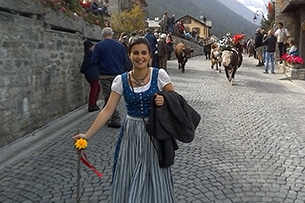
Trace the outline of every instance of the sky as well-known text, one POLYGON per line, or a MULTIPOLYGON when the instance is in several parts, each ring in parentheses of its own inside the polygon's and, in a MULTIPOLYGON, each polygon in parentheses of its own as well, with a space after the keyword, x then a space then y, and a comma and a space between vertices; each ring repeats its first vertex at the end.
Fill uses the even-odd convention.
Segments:
POLYGON ((257 12, 255 11, 259 10, 263 12, 266 13, 266 7, 267 3, 271 0, 235 0, 241 3, 247 7, 249 9, 254 12, 257 12))

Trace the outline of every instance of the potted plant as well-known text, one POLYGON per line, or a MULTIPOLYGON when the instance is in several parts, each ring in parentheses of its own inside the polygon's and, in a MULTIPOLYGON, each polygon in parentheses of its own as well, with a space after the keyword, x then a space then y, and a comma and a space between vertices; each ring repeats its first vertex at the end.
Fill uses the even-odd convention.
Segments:
POLYGON ((304 59, 303 61, 302 57, 297 56, 289 54, 285 53, 287 54, 285 54, 280 58, 285 61, 286 66, 290 67, 291 68, 301 68, 303 63, 304 63, 304 59))

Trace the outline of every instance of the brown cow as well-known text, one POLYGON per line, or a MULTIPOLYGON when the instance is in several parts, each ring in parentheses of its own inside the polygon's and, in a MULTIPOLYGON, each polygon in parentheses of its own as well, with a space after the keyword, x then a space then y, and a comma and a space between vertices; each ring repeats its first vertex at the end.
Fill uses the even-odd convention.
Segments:
POLYGON ((211 69, 215 68, 214 67, 215 64, 216 68, 216 69, 220 74, 221 70, 221 52, 218 45, 216 44, 218 43, 215 43, 211 45, 211 56, 210 54, 211 62, 211 69))
POLYGON ((222 53, 222 63, 225 68, 226 77, 231 84, 232 86, 234 83, 234 77, 237 70, 241 65, 243 60, 242 54, 239 52, 234 48, 233 48, 229 50, 224 50, 222 53))
POLYGON ((178 43, 175 47, 174 51, 177 59, 178 59, 178 68, 182 70, 182 73, 186 72, 185 71, 185 65, 188 59, 189 57, 190 59, 191 53, 195 50, 185 46, 186 45, 182 43, 178 43))

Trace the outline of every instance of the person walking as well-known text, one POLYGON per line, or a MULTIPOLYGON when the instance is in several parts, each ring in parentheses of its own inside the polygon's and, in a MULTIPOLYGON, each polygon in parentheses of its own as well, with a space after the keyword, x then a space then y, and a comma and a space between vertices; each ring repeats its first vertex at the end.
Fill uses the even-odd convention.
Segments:
POLYGON ((159 68, 162 68, 166 70, 167 68, 167 58, 168 50, 166 40, 166 36, 168 36, 164 33, 163 32, 160 36, 160 39, 158 41, 157 46, 159 62, 159 68))
POLYGON ((262 66, 264 66, 263 59, 263 48, 264 50, 263 43, 263 37, 264 37, 262 33, 261 34, 261 29, 259 28, 256 29, 255 44, 255 48, 256 52, 257 56, 256 54, 258 60, 258 64, 256 65, 257 67, 262 66))
POLYGON ((173 15, 169 18, 168 19, 168 23, 167 27, 168 25, 167 31, 168 29, 168 34, 173 35, 175 34, 174 29, 175 31, 175 20, 176 22, 175 18, 175 14, 171 14, 173 15))
POLYGON ((268 34, 266 38, 264 39, 263 44, 264 45, 266 45, 266 61, 264 69, 264 74, 268 74, 269 68, 269 61, 271 65, 271 73, 275 74, 274 69, 274 58, 276 47, 277 40, 275 36, 274 35, 274 30, 272 29, 268 31, 268 34))
MULTIPOLYGON (((105 106, 110 96, 111 90, 111 85, 114 78, 121 73, 125 72, 125 68, 127 63, 127 55, 124 46, 119 42, 113 39, 112 40, 113 34, 113 30, 109 27, 105 27, 102 31, 102 35, 104 39, 97 43, 94 48, 92 59, 94 64, 97 64, 99 67, 100 77, 100 81, 105 102, 104 105, 105 106)), ((108 127, 119 128, 121 125, 119 112, 115 109, 107 125, 108 127)))
POLYGON ((166 13, 165 11, 159 23, 161 29, 161 33, 167 33, 168 23, 168 19, 169 19, 167 11, 166 13))
MULTIPOLYGON (((129 38, 129 37, 130 36, 126 35, 124 37, 123 35, 121 42, 125 49, 126 55, 128 55, 129 38)), ((127 62, 125 67, 125 71, 129 71, 132 70, 132 64, 130 59, 128 58, 127 57, 127 62)))
POLYGON ((170 60, 171 59, 171 55, 174 50, 174 46, 173 48, 174 43, 171 35, 169 33, 166 38, 167 50, 168 51, 167 54, 167 60, 170 60))
MULTIPOLYGON (((266 47, 267 46, 263 45, 263 52, 262 53, 263 63, 265 63, 266 58, 265 54, 266 56, 266 47)), ((261 32, 263 36, 263 40, 266 38, 267 34, 267 33, 264 28, 263 30, 262 28, 261 32)))
POLYGON ((90 40, 86 39, 83 43, 84 47, 84 55, 82 63, 80 72, 83 73, 87 81, 90 85, 90 89, 88 105, 88 112, 91 112, 100 110, 99 106, 96 103, 99 97, 101 86, 100 88, 99 77, 99 70, 97 65, 93 63, 91 59, 93 51, 94 45, 90 40))
POLYGON ((124 97, 125 105, 127 109, 127 114, 119 135, 117 144, 114 156, 111 199, 111 203, 144 203, 148 202, 153 203, 174 203, 174 193, 171 167, 160 167, 158 159, 158 152, 155 148, 157 144, 155 138, 148 135, 146 128, 146 123, 150 114, 151 101, 158 107, 165 105, 165 98, 156 92, 162 91, 175 91, 169 76, 164 69, 149 67, 149 63, 151 55, 150 46, 149 42, 144 37, 134 37, 129 46, 129 56, 133 65, 133 69, 118 76, 114 79, 110 97, 106 105, 100 112, 86 133, 73 136, 75 140, 80 138, 89 139, 105 124, 115 110, 122 96, 124 97))
POLYGON ((175 26, 175 35, 178 37, 185 38, 185 27, 183 21, 184 20, 181 20, 177 22, 175 26))
POLYGON ((150 28, 145 29, 146 33, 144 36, 148 41, 150 45, 151 52, 152 56, 151 54, 151 60, 150 65, 154 67, 159 67, 159 62, 157 52, 157 40, 156 36, 152 32, 150 28))
POLYGON ((288 41, 290 34, 287 29, 283 27, 283 24, 284 23, 280 22, 277 24, 277 28, 274 34, 274 35, 277 39, 279 54, 280 59, 280 63, 282 63, 282 58, 281 60, 282 55, 286 52, 286 44, 288 41))

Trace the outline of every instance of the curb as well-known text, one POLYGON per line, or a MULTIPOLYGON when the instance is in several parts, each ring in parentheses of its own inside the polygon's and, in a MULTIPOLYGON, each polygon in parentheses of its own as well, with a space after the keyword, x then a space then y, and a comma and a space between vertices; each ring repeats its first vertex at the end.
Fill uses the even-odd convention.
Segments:
MULTIPOLYGON (((64 130, 73 126, 81 120, 88 119, 93 115, 87 112, 87 104, 78 108, 73 111, 68 113, 61 117, 26 135, 0 148, 0 164, 1 162, 0 169, 1 169, 14 162, 20 159, 30 152, 35 150, 47 141, 51 139, 64 131, 64 130)), ((103 104, 103 101, 97 101, 97 106, 103 104)))

